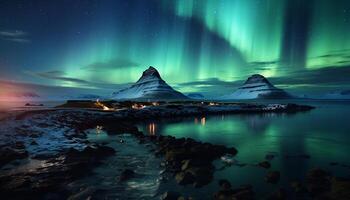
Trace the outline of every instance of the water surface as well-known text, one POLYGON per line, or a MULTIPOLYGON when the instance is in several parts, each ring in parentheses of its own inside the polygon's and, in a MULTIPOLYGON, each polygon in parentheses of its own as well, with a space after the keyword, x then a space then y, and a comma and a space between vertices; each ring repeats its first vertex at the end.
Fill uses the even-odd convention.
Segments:
MULTIPOLYGON (((239 162, 247 164, 244 168, 235 166, 216 172, 216 179, 228 177, 235 187, 241 184, 253 184, 255 189, 263 195, 277 186, 267 184, 263 181, 267 171, 252 165, 264 160, 267 154, 273 154, 278 156, 271 161, 273 170, 278 170, 282 173, 281 181, 281 185, 287 187, 291 181, 298 180, 302 180, 307 171, 314 167, 321 167, 330 170, 333 174, 344 177, 350 175, 350 117, 350 102, 344 101, 300 101, 297 103, 312 105, 318 107, 312 111, 293 114, 246 114, 238 115, 202 116, 178 119, 145 122, 139 126, 145 133, 152 134, 172 135, 178 138, 185 137, 189 137, 200 141, 236 147, 239 152, 236 157, 239 162), (335 162, 339 165, 330 165, 331 162, 335 162)), ((216 186, 213 185, 206 189, 215 191, 216 186)), ((218 161, 216 165, 222 165, 218 161)))

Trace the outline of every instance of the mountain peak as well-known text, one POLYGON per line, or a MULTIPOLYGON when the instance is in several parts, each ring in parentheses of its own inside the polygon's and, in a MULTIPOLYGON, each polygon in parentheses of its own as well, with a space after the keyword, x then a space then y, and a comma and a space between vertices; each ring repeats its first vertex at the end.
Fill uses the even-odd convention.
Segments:
POLYGON ((151 76, 156 77, 161 79, 160 75, 156 68, 155 68, 152 66, 151 66, 146 70, 144 71, 141 77, 141 80, 144 76, 145 77, 151 76))
POLYGON ((255 99, 259 98, 268 99, 279 99, 290 98, 292 97, 288 93, 281 89, 277 88, 270 83, 263 75, 258 74, 254 74, 247 79, 244 84, 231 94, 223 96, 222 99, 255 99))
POLYGON ((261 83, 265 83, 271 85, 269 81, 262 75, 258 74, 255 74, 251 76, 246 80, 247 81, 243 84, 250 84, 261 83))
POLYGON ((186 99, 187 97, 181 93, 175 90, 164 81, 160 76, 159 72, 154 67, 150 66, 148 69, 143 72, 139 80, 134 84, 129 87, 113 93, 113 97, 111 98, 118 99, 157 99, 155 100, 164 99, 186 99))

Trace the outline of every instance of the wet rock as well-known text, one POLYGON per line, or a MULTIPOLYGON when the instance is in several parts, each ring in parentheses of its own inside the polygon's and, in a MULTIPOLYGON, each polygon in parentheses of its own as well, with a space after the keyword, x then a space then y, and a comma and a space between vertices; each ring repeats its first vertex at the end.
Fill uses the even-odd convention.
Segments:
POLYGON ((180 193, 171 191, 166 191, 168 192, 163 193, 160 197, 161 200, 177 200, 181 195, 180 193))
POLYGON ((331 190, 329 196, 332 199, 350 199, 350 179, 340 178, 332 178, 331 183, 331 190))
MULTIPOLYGON (((219 191, 214 194, 213 199, 216 200, 229 200, 233 199, 242 200, 250 200, 254 199, 254 193, 251 186, 241 186, 241 187, 236 189, 232 189, 227 187, 228 185, 226 181, 225 179, 225 181, 221 181, 221 185, 226 185, 225 187, 220 189, 219 191)), ((220 180, 219 183, 220 185, 220 180)))
POLYGON ((153 136, 151 141, 156 143, 159 146, 155 153, 157 155, 164 155, 167 171, 171 171, 176 173, 175 176, 179 184, 189 184, 193 182, 194 187, 200 187, 205 185, 211 182, 214 171, 214 166, 212 165, 212 161, 219 158, 225 154, 235 155, 238 151, 234 148, 227 148, 222 145, 213 145, 209 143, 196 142, 195 140, 187 138, 181 138, 177 139, 171 136, 161 136, 155 137, 153 136), (194 177, 194 180, 191 179, 194 177))
POLYGON ((96 190, 97 189, 92 187, 88 187, 84 189, 75 194, 72 195, 67 198, 67 200, 86 200, 91 199, 91 197, 95 192, 96 190))
POLYGON ((246 187, 248 188, 244 188, 238 189, 237 193, 235 190, 235 194, 231 197, 234 197, 231 199, 244 200, 251 200, 255 199, 254 197, 254 193, 251 187, 246 187))
POLYGON ((28 152, 26 150, 20 149, 14 149, 7 147, 0 149, 0 166, 2 166, 12 161, 19 159, 23 159, 28 157, 28 152))
POLYGON ((293 181, 292 183, 291 181, 291 186, 293 189, 295 193, 303 193, 307 191, 307 189, 298 181, 293 181))
POLYGON ((327 171, 317 168, 309 171, 306 177, 306 186, 309 193, 311 193, 311 195, 315 197, 322 196, 327 192, 330 190, 331 186, 330 179, 330 175, 327 171))
POLYGON ((207 167, 196 167, 188 169, 187 172, 188 172, 192 173, 195 179, 194 183, 193 184, 194 187, 201 187, 208 184, 212 181, 213 177, 213 167, 209 166, 205 166, 207 167))
POLYGON ((261 162, 257 165, 263 168, 267 169, 271 167, 271 165, 268 161, 265 161, 261 162))
POLYGON ((271 171, 270 173, 269 171, 265 178, 266 182, 275 184, 276 183, 279 181, 280 177, 280 172, 278 171, 271 171))
POLYGON ((287 199, 287 195, 286 191, 282 188, 279 189, 271 194, 267 199, 268 200, 283 200, 287 199))
POLYGON ((192 173, 188 172, 179 172, 175 175, 175 179, 178 184, 182 185, 193 184, 195 180, 195 178, 192 173))
POLYGON ((228 180, 224 179, 220 179, 222 180, 219 180, 219 185, 221 190, 230 190, 231 188, 231 184, 228 180))
POLYGON ((135 176, 135 172, 133 170, 129 169, 124 169, 126 170, 122 171, 121 175, 119 177, 119 181, 126 181, 134 177, 135 176))
POLYGON ((18 142, 15 142, 15 144, 14 148, 19 149, 25 149, 25 147, 24 142, 20 141, 16 141, 18 142))
POLYGON ((184 160, 180 163, 182 164, 181 166, 181 170, 183 170, 183 171, 188 169, 192 167, 201 167, 210 166, 211 164, 208 160, 198 159, 186 159, 188 160, 184 160))

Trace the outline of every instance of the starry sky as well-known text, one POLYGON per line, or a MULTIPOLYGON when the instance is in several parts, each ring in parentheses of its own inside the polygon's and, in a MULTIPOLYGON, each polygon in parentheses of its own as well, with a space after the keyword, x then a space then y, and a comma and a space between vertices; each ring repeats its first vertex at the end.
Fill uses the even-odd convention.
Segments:
POLYGON ((156 67, 166 81, 176 89, 185 93, 197 92, 210 96, 214 96, 231 92, 249 76, 256 73, 264 75, 277 86, 297 94, 320 93, 350 89, 350 1, 346 0, 173 0, 56 0, 49 1, 39 0, 0 0, 0 85, 15 85, 22 88, 72 88, 107 94, 124 87, 137 80, 143 71, 150 66, 156 67))

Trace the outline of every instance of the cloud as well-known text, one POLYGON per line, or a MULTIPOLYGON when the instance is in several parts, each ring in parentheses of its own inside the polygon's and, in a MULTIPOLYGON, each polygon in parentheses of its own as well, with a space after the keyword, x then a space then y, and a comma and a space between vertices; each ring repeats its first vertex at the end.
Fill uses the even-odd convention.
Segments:
POLYGON ((24 37, 28 35, 26 32, 18 30, 14 30, 16 31, 0 31, 0 36, 7 37, 24 37))
POLYGON ((0 38, 1 40, 10 41, 18 43, 29 43, 32 41, 28 38, 29 34, 28 33, 20 30, 9 30, 5 31, 0 31, 0 38))
POLYGON ((350 66, 346 66, 338 67, 332 66, 334 67, 328 67, 310 70, 302 70, 296 71, 291 73, 286 76, 271 78, 272 81, 276 84, 285 84, 292 85, 305 84, 323 86, 331 86, 350 85, 350 81, 349 77, 350 71, 350 66))
POLYGON ((55 80, 59 80, 63 81, 76 83, 83 84, 89 84, 90 82, 85 80, 79 79, 78 78, 66 77, 64 72, 62 71, 54 70, 56 71, 52 71, 42 72, 36 73, 37 76, 44 78, 55 80))
POLYGON ((129 83, 123 84, 101 83, 95 82, 94 82, 82 79, 72 77, 68 77, 66 73, 60 70, 54 70, 50 71, 40 72, 35 72, 25 71, 25 73, 38 77, 52 80, 56 80, 60 81, 73 83, 77 84, 77 87, 87 87, 92 88, 111 89, 115 89, 129 86, 130 85, 129 83))
POLYGON ((115 58, 117 59, 113 59, 106 62, 96 62, 88 65, 81 68, 82 69, 90 71, 96 71, 110 69, 117 69, 133 67, 138 67, 139 65, 139 64, 135 62, 128 59, 122 58, 115 58))

